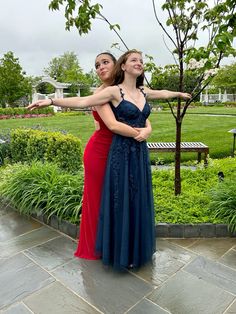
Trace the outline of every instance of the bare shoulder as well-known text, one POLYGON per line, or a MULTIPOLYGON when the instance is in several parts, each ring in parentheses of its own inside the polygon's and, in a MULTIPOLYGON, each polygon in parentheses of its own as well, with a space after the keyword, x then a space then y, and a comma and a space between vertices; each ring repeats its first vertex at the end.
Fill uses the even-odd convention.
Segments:
POLYGON ((152 92, 152 90, 146 86, 140 86, 141 90, 142 88, 144 92, 147 96, 148 98, 152 92))
POLYGON ((103 90, 104 89, 103 85, 102 85, 98 87, 94 90, 93 94, 95 94, 103 90))
POLYGON ((112 103, 115 102, 115 103, 119 101, 119 88, 116 86, 110 86, 106 87, 98 87, 100 88, 96 90, 95 94, 103 95, 103 97, 108 98, 112 103))

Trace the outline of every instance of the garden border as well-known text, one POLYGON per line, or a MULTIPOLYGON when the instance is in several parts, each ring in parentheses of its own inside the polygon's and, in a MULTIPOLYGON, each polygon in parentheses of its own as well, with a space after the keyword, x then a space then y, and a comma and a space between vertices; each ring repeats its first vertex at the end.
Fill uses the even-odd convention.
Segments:
MULTIPOLYGON (((180 224, 162 223, 158 223, 155 227, 155 236, 162 238, 183 238, 181 239, 189 238, 197 238, 230 237, 236 237, 236 232, 233 233, 228 230, 228 226, 225 224, 199 223, 201 224, 180 224)), ((57 230, 58 230, 74 239, 77 239, 79 232, 79 225, 73 224, 67 221, 63 220, 59 220, 56 216, 52 216, 48 219, 47 215, 42 215, 38 216, 33 214, 33 218, 48 225, 57 230)))

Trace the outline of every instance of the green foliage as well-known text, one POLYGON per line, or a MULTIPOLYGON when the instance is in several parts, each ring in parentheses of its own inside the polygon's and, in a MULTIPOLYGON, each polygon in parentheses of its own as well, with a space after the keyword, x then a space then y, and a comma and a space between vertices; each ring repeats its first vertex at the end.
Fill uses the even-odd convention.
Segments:
POLYGON ((227 89, 227 92, 230 93, 235 94, 236 90, 236 62, 230 65, 226 65, 220 69, 216 76, 213 78, 212 83, 211 83, 214 87, 219 88, 227 89))
POLYGON ((11 152, 12 162, 16 162, 25 161, 29 163, 33 160, 47 161, 56 163, 60 168, 72 173, 76 172, 81 169, 82 163, 82 152, 81 143, 80 139, 72 135, 66 134, 66 135, 59 132, 53 132, 37 130, 27 129, 18 129, 12 130, 11 135, 11 140, 10 144, 11 152))
MULTIPOLYGON (((177 223, 228 223, 232 231, 235 230, 235 224, 236 220, 235 213, 236 199, 235 182, 236 162, 236 158, 227 158, 220 160, 209 160, 209 165, 206 169, 202 164, 198 166, 196 170, 186 169, 182 169, 182 177, 183 191, 181 195, 175 196, 173 194, 174 169, 153 171, 153 187, 156 222, 177 223), (223 172, 225 176, 225 181, 219 183, 218 176, 219 170, 223 172)), ((46 163, 34 162, 30 165, 17 163, 0 169, 1 180, 0 185, 0 196, 6 198, 18 209, 24 214, 43 213, 49 216, 56 215, 62 219, 68 220, 74 223, 78 223, 80 214, 83 185, 83 176, 82 171, 74 175, 63 172, 56 164, 46 163)))
POLYGON ((14 129, 16 130, 12 130, 10 136, 10 146, 12 161, 15 162, 13 163, 23 161, 21 162, 28 161, 27 150, 27 148, 28 142, 32 133, 32 130, 28 129, 14 129))
MULTIPOLYGON (((91 5, 89 0, 80 1, 80 2, 73 0, 52 0, 49 5, 50 10, 59 10, 60 5, 65 6, 66 30, 70 30, 71 27, 75 26, 78 30, 80 35, 88 33, 91 29, 91 20, 96 18, 99 13, 102 6, 98 3, 91 5), (77 10, 77 14, 78 15, 74 16, 74 11, 77 10)), ((117 28, 117 25, 112 26, 117 28)))
POLYGON ((26 77, 19 62, 18 58, 15 58, 13 52, 10 51, 3 55, 3 56, 0 60, 0 106, 6 107, 6 103, 11 106, 15 106, 20 99, 25 96, 27 98, 32 92, 32 87, 30 79, 26 77))
POLYGON ((61 219, 64 219, 74 223, 79 223, 83 188, 83 174, 80 172, 75 175, 72 175, 64 172, 55 164, 37 162, 33 162, 31 165, 19 164, 10 165, 1 171, 0 194, 6 199, 17 209, 22 213, 30 215, 34 213, 39 214, 47 214, 50 219, 50 215, 55 215, 61 219))
MULTIPOLYGON (((209 165, 206 169, 202 164, 196 170, 182 169, 182 182, 183 190, 181 194, 182 195, 174 196, 173 192, 174 184, 174 170, 157 170, 153 171, 153 184, 154 202, 156 213, 156 222, 183 223, 202 223, 206 222, 217 223, 227 222, 222 215, 215 215, 214 210, 209 212, 209 208, 211 201, 210 193, 211 189, 218 186, 218 172, 222 171, 226 178, 230 179, 236 171, 236 158, 228 158, 220 160, 209 160, 209 165)), ((235 197, 235 191, 232 195, 235 197)), ((234 200, 234 207, 235 205, 235 199, 234 200)))
POLYGON ((223 102, 224 106, 229 107, 236 107, 236 102, 231 102, 229 101, 224 103, 223 102))
POLYGON ((69 134, 66 135, 55 133, 49 135, 48 145, 47 149, 45 153, 45 158, 47 161, 56 163, 60 168, 72 173, 74 173, 81 169, 82 161, 82 154, 81 141, 73 135, 69 134))
POLYGON ((66 52, 59 57, 56 57, 51 60, 47 68, 44 69, 44 73, 49 76, 55 79, 59 82, 71 83, 70 87, 68 87, 69 95, 73 96, 77 95, 78 91, 78 84, 83 85, 82 88, 81 95, 84 96, 89 94, 89 84, 90 82, 88 76, 84 74, 80 66, 77 56, 74 52, 66 52))
MULTIPOLYGON (((179 73, 178 66, 174 65, 168 65, 164 67, 156 67, 152 68, 151 73, 152 71, 151 81, 150 83, 153 89, 160 89, 160 90, 164 89, 171 90, 175 91, 179 89, 179 73)), ((183 90, 186 92, 192 92, 194 89, 199 79, 199 78, 196 74, 191 71, 185 71, 184 75, 183 90)))
POLYGON ((221 219, 227 223, 229 227, 229 230, 233 232, 236 231, 236 177, 235 175, 233 178, 227 178, 222 182, 219 183, 215 188, 210 191, 211 200, 209 208, 214 217, 221 219))
MULTIPOLYGON (((12 115, 10 116, 18 115, 29 114, 29 110, 27 108, 23 107, 13 107, 9 108, 10 107, 6 108, 0 108, 0 115, 12 115)), ((46 108, 42 108, 34 110, 33 114, 54 114, 54 111, 52 107, 44 107, 46 108)))
MULTIPOLYGON (((163 2, 162 9, 166 12, 168 16, 165 22, 166 28, 163 22, 159 19, 154 1, 152 1, 154 13, 157 21, 172 45, 172 53, 178 68, 178 91, 182 92, 187 81, 184 77, 188 71, 184 71, 186 62, 189 66, 189 71, 193 71, 197 80, 195 86, 191 92, 192 96, 192 100, 187 100, 183 107, 178 100, 178 110, 175 112, 171 110, 176 122, 176 143, 177 149, 175 157, 176 168, 175 189, 175 194, 181 194, 180 161, 180 153, 181 131, 182 123, 188 107, 190 103, 198 98, 200 93, 210 82, 212 78, 216 73, 215 68, 218 68, 222 59, 231 55, 236 56, 236 51, 233 47, 233 41, 236 35, 235 1, 231 0, 220 0, 216 2, 188 0, 172 0, 163 2), (205 46, 201 46, 196 44, 200 34, 206 30, 209 39, 205 46)), ((108 24, 111 30, 114 30, 119 38, 128 50, 126 45, 116 30, 120 27, 116 24, 112 24, 100 13, 100 4, 91 5, 89 0, 84 1, 64 0, 52 0, 49 6, 50 9, 59 10, 60 6, 65 5, 66 28, 69 29, 74 26, 77 28, 80 34, 87 34, 91 29, 91 20, 98 16, 108 24)))

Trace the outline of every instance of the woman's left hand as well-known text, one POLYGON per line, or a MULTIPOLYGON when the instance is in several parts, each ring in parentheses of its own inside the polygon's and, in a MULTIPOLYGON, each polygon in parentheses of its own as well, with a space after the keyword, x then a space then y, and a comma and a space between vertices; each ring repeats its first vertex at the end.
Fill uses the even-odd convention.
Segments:
POLYGON ((148 128, 147 127, 143 128, 133 128, 139 132, 139 134, 135 137, 134 138, 134 139, 140 142, 144 141, 150 136, 151 132, 152 131, 148 128))
POLYGON ((192 97, 192 95, 188 93, 181 93, 181 91, 179 97, 185 100, 191 99, 192 97))

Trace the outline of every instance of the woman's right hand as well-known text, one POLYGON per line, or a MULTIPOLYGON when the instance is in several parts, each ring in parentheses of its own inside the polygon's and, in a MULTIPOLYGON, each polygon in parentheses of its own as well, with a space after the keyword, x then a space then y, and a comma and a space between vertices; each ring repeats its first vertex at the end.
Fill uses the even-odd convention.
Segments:
POLYGON ((52 105, 52 99, 45 99, 43 100, 39 100, 31 104, 26 107, 27 109, 32 110, 40 108, 47 107, 51 105, 52 105))

